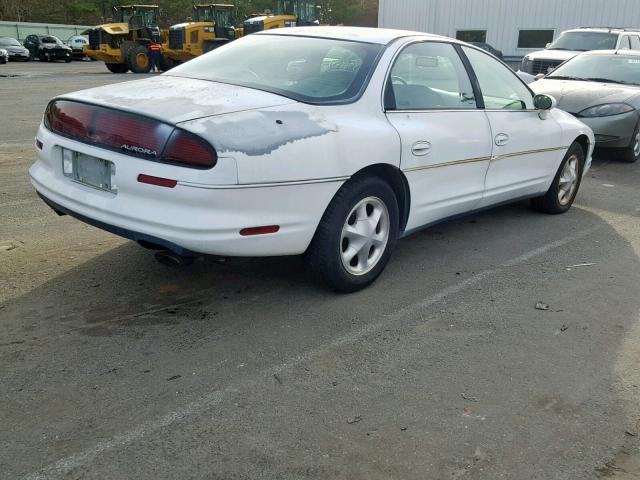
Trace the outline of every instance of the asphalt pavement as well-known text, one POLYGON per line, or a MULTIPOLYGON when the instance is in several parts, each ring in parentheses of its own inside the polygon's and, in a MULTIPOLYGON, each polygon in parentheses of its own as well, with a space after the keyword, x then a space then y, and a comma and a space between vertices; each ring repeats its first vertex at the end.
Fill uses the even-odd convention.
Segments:
POLYGON ((26 173, 34 158, 33 139, 46 103, 56 94, 145 76, 110 74, 99 62, 0 64, 0 479, 364 479, 640 479, 640 261, 640 166, 620 163, 604 153, 584 181, 575 206, 566 216, 536 214, 526 201, 435 226, 401 241, 385 273, 373 287, 353 295, 336 295, 310 281, 299 258, 233 259, 205 258, 186 268, 167 268, 138 245, 53 212, 37 198, 26 173))

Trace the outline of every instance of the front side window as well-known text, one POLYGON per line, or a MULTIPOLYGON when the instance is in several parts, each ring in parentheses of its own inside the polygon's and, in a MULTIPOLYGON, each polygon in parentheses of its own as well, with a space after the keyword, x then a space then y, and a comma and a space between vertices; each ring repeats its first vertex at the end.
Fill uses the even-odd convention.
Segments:
POLYGON ((533 97, 530 91, 511 69, 482 51, 467 47, 462 47, 471 64, 479 83, 486 109, 522 110, 533 109, 533 97))
POLYGON ((172 69, 168 74, 214 81, 264 90, 308 103, 325 103, 350 101, 362 91, 382 49, 382 45, 361 42, 283 35, 258 34, 245 37, 172 69))
POLYGON ((639 37, 636 35, 631 35, 630 38, 631 45, 631 49, 636 50, 640 50, 640 37, 639 37))
POLYGON ((386 109, 397 110, 456 109, 468 109, 477 107, 471 83, 459 55, 451 44, 432 42, 426 42, 408 45, 397 58, 392 69, 385 96, 386 109))
POLYGON ((486 30, 460 30, 456 32, 456 39, 466 42, 486 43, 486 30))

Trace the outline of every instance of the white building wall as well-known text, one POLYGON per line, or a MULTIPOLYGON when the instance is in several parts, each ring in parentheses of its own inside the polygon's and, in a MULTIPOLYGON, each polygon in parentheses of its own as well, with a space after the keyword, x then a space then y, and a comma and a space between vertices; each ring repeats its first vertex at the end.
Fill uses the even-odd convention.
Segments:
POLYGON ((458 30, 487 30, 487 42, 502 51, 505 56, 521 57, 535 49, 517 49, 518 31, 524 29, 554 29, 556 38, 563 30, 584 26, 640 27, 640 0, 379 0, 379 27, 415 30, 455 37, 458 30))

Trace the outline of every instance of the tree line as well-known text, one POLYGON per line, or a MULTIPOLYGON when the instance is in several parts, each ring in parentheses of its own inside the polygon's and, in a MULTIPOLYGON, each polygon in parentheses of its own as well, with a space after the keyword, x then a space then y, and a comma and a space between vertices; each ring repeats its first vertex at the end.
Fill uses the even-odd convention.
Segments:
MULTIPOLYGON (((70 24, 85 25, 96 25, 113 19, 113 6, 120 4, 104 0, 0 0, 0 20, 14 21, 70 24)), ((366 26, 377 26, 378 0, 317 0, 323 23, 366 26)), ((173 24, 183 22, 192 15, 192 7, 194 3, 208 3, 215 0, 157 0, 155 4, 159 5, 161 9, 160 22, 162 27, 167 27, 173 24)), ((274 8, 275 0, 237 0, 233 2, 220 0, 219 3, 234 3, 237 8, 237 23, 252 14, 262 13, 274 8)), ((134 3, 123 0, 122 4, 134 3)))

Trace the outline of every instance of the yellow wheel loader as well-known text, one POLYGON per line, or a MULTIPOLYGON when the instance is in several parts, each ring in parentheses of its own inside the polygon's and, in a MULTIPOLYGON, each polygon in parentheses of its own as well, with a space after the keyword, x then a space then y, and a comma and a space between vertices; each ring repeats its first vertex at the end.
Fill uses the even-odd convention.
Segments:
POLYGON ((235 29, 233 19, 235 11, 235 6, 230 4, 202 4, 194 6, 194 17, 195 21, 178 24, 170 27, 167 42, 162 45, 163 56, 167 59, 167 63, 175 65, 189 60, 212 50, 242 36, 242 29, 235 29))
POLYGON ((274 12, 247 19, 244 23, 244 35, 248 34, 271 29, 301 26, 319 25, 319 13, 316 4, 316 0, 277 0, 274 12))
POLYGON ((117 22, 99 25, 82 33, 89 36, 89 44, 84 47, 84 54, 93 59, 105 62, 107 68, 114 73, 125 73, 130 70, 135 73, 148 73, 151 68, 150 56, 148 46, 152 43, 162 43, 162 33, 158 25, 159 6, 153 5, 128 5, 113 8, 117 22))

